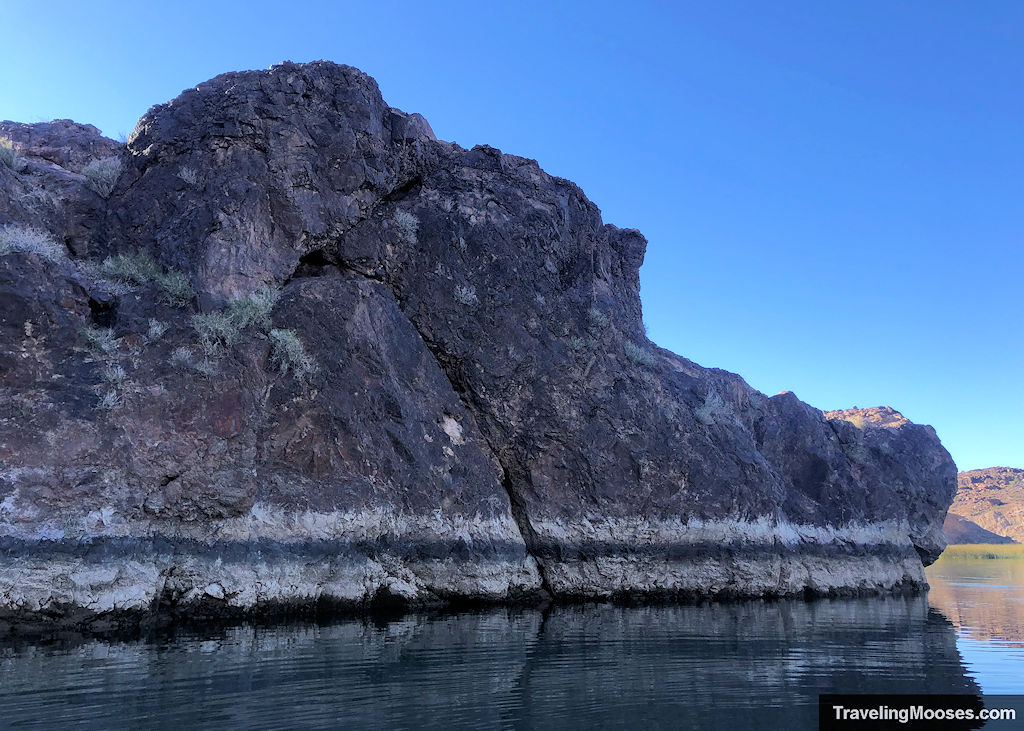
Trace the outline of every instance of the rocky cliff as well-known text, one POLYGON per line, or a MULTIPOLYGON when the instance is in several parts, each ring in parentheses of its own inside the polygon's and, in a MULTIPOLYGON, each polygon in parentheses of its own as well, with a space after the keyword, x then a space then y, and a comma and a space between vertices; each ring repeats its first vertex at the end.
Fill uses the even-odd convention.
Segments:
POLYGON ((135 613, 243 612, 275 607, 398 601, 419 605, 458 599, 499 600, 537 595, 730 597, 880 591, 923 584, 922 567, 943 549, 942 520, 955 491, 956 469, 931 427, 914 425, 890 409, 822 413, 787 393, 767 398, 730 372, 708 369, 655 346, 643 335, 638 274, 647 242, 639 232, 607 225, 576 184, 548 175, 531 159, 439 141, 423 117, 387 107, 373 79, 353 68, 324 62, 221 75, 146 113, 124 147, 74 123, 1 124, 0 237, 0 606, 7 618, 57 617, 72 621, 135 613))
POLYGON ((963 472, 958 475, 958 490, 950 511, 950 517, 961 517, 1004 540, 955 540, 951 537, 950 542, 1024 543, 1024 469, 993 467, 963 472))

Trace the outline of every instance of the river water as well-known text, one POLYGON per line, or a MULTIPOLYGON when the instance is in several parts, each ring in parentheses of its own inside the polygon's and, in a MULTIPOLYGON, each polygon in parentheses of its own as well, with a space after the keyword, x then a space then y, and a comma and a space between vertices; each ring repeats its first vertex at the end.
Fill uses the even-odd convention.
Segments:
POLYGON ((986 561, 938 564, 928 571, 933 588, 928 597, 731 603, 694 606, 621 607, 606 605, 559 606, 547 609, 501 609, 453 614, 416 614, 389 621, 351 620, 326 625, 238 626, 204 634, 181 632, 163 638, 128 642, 67 639, 0 646, 0 728, 34 724, 42 727, 257 728, 616 728, 816 728, 818 693, 1024 693, 1024 561, 986 561))

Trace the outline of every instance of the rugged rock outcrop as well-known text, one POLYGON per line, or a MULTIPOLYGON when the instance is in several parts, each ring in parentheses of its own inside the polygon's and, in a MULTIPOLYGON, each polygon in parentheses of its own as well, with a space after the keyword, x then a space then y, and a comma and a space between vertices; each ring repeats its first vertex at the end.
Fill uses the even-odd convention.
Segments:
POLYGON ((221 75, 148 112, 123 148, 72 122, 0 126, 19 155, 18 165, 0 165, 0 253, 0 607, 10 616, 90 617, 120 611, 244 611, 281 604, 399 600, 421 605, 455 598, 493 600, 538 594, 595 597, 644 594, 723 597, 878 591, 923 585, 922 567, 944 548, 941 524, 955 489, 955 467, 930 427, 914 425, 890 409, 822 413, 788 393, 766 398, 732 373, 704 368, 648 342, 641 321, 638 274, 647 243, 640 233, 608 225, 575 184, 544 173, 533 160, 437 140, 424 118, 387 107, 374 81, 354 68, 324 62, 221 75))
POLYGON ((956 542, 979 542, 998 543, 1009 542, 1024 543, 1024 469, 1004 467, 993 467, 963 472, 958 475, 958 491, 949 512, 977 524, 984 530, 1010 540, 960 541, 956 542))

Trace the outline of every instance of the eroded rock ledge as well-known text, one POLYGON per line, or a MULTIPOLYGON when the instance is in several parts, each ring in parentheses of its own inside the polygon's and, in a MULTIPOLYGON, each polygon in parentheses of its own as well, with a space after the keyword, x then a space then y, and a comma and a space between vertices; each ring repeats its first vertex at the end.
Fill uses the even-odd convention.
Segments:
POLYGON ((922 567, 943 549, 942 522, 956 488, 956 469, 931 428, 913 424, 890 409, 822 413, 787 393, 767 398, 730 373, 704 368, 649 343, 642 331, 638 275, 646 244, 640 233, 608 225, 575 184, 545 174, 533 160, 437 140, 424 118, 387 107, 373 79, 350 67, 322 62, 219 76, 146 113, 124 147, 72 122, 0 125, 14 152, 0 173, 0 561, 0 614, 8 620, 74 620, 222 608, 225 613, 325 602, 359 606, 383 597, 419 606, 461 600, 503 601, 546 593, 559 597, 669 596, 724 597, 874 592, 923 586, 922 567))

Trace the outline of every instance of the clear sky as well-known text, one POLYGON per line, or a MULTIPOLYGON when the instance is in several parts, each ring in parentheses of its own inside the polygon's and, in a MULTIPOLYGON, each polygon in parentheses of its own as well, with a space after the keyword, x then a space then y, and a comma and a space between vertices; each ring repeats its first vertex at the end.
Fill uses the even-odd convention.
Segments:
POLYGON ((321 58, 357 66, 377 79, 389 104, 426 115, 438 136, 467 146, 483 143, 538 160, 547 171, 577 181, 612 224, 641 229, 650 240, 641 278, 645 317, 653 341, 701 363, 734 371, 768 394, 789 390, 821 409, 890 404, 915 421, 932 424, 962 470, 993 465, 1024 466, 1024 3, 1014 0, 901 2, 897 0, 742 2, 368 2, 124 3, 13 0, 4 4, 4 40, 0 47, 0 118, 33 121, 64 117, 95 124, 111 137, 130 132, 145 110, 218 73, 321 58))

